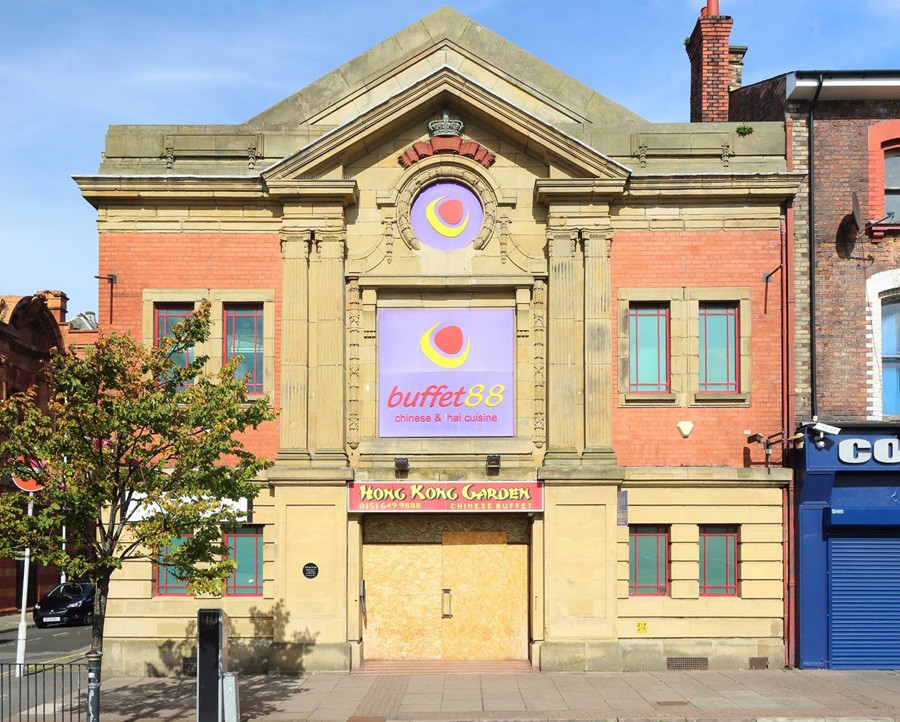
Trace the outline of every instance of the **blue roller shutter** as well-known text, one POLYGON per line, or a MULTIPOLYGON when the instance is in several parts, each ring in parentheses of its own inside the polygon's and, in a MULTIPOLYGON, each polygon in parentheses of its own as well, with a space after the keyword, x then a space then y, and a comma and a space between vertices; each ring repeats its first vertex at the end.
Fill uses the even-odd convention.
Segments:
POLYGON ((887 536, 832 536, 828 539, 830 582, 829 616, 829 631, 830 667, 837 669, 900 669, 900 536, 894 534, 887 536))

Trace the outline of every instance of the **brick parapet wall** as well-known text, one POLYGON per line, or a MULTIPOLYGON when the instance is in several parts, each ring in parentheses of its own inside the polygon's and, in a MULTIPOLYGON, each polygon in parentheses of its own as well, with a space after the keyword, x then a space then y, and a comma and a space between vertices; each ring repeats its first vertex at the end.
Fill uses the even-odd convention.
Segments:
POLYGON ((869 183, 884 183, 882 178, 869 178, 868 132, 870 127, 886 118, 900 117, 900 102, 853 101, 849 102, 821 102, 816 106, 814 148, 815 178, 816 319, 817 389, 818 412, 820 416, 838 421, 863 421, 872 417, 871 384, 876 349, 872 349, 871 320, 866 303, 866 283, 873 275, 897 268, 900 263, 900 240, 889 235, 882 243, 872 243, 863 232, 854 237, 850 234, 851 192, 857 192, 864 219, 871 217, 868 205, 869 183))
POLYGON ((780 76, 731 91, 729 95, 728 118, 732 122, 767 121, 781 121, 785 120, 786 104, 785 92, 786 88, 786 76, 780 76))

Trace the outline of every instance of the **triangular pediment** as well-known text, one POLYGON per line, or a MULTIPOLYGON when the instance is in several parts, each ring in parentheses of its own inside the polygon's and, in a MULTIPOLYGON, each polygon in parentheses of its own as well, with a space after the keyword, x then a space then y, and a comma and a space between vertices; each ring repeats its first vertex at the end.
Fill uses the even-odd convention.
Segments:
POLYGON ((531 109, 536 116, 557 126, 565 125, 603 127, 647 124, 645 120, 469 18, 445 6, 416 22, 246 122, 245 128, 261 128, 341 125, 351 117, 395 95, 404 87, 425 76, 428 70, 443 66, 454 68, 514 103, 531 109))
POLYGON ((493 129, 526 152, 567 176, 599 178, 623 183, 630 173, 628 168, 539 117, 537 113, 511 102, 454 68, 443 66, 321 136, 306 146, 263 171, 263 178, 270 188, 301 178, 333 176, 335 170, 387 139, 397 129, 420 117, 438 117, 446 110, 465 119, 493 129))

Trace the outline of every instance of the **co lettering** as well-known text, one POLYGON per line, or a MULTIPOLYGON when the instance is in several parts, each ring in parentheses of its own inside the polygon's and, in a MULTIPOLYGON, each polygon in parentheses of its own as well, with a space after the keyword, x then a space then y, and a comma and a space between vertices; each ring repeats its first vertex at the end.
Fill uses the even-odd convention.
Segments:
POLYGON ((865 439, 843 439, 838 446, 838 456, 841 462, 848 464, 863 464, 873 460, 879 463, 888 464, 900 464, 900 439, 894 438, 880 438, 873 443, 865 439))

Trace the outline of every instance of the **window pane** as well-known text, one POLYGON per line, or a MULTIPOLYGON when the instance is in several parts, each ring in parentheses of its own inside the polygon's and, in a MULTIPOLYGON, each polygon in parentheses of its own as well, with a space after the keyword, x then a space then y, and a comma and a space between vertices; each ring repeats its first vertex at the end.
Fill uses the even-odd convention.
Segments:
MULTIPOLYGON (((155 319, 155 327, 154 344, 158 346, 163 339, 170 337, 175 326, 191 315, 194 310, 192 306, 168 304, 159 304, 154 307, 155 319)), ((176 366, 186 366, 194 361, 194 351, 191 347, 185 351, 173 353, 171 357, 176 366)))
POLYGON ((226 595, 262 595, 262 533, 260 529, 252 528, 247 528, 236 534, 226 535, 226 544, 230 547, 232 557, 238 561, 237 569, 227 584, 226 595))
POLYGON ((900 224, 900 191, 885 192, 885 215, 892 212, 894 213, 894 217, 890 221, 891 224, 900 224))
POLYGON ((885 188, 900 189, 900 152, 892 152, 886 154, 884 163, 885 171, 885 188))
POLYGON ((887 415, 896 415, 900 416, 900 360, 890 360, 886 359, 883 361, 882 372, 883 398, 883 413, 887 415))
POLYGON ((883 413, 889 415, 900 415, 900 302, 882 304, 882 367, 883 413))
POLYGON ((882 356, 896 356, 900 355, 900 303, 885 303, 882 308, 882 356))
POLYGON ((700 307, 699 316, 699 337, 700 371, 699 390, 704 391, 736 393, 738 389, 737 306, 705 305, 700 307))
POLYGON ((226 363, 236 356, 240 356, 241 360, 236 372, 236 378, 246 379, 248 393, 259 393, 263 392, 263 314, 261 305, 251 307, 229 307, 224 310, 225 320, 224 356, 226 363))
POLYGON ((737 595, 737 526, 701 526, 700 531, 700 595, 737 595))
MULTIPOLYGON (((157 595, 186 595, 186 581, 177 579, 173 570, 171 567, 160 564, 157 567, 157 595)), ((187 540, 188 535, 184 535, 180 537, 172 539, 166 546, 160 556, 160 561, 169 553, 171 549, 177 548, 187 540)))
POLYGON ((668 305, 659 306, 634 306, 629 309, 629 335, 630 355, 629 364, 630 372, 629 391, 640 392, 669 392, 668 379, 668 305))
POLYGON ((668 528, 653 526, 634 526, 630 528, 629 541, 629 594, 634 595, 667 595, 668 567, 668 528))

